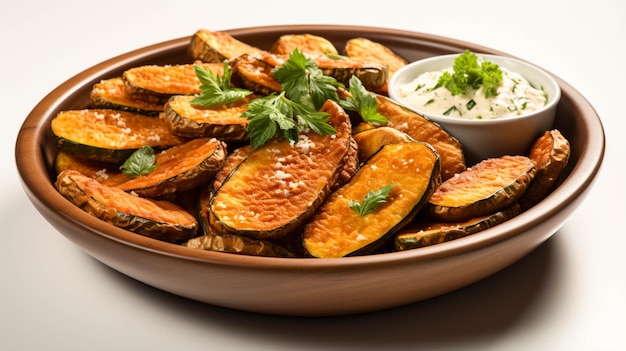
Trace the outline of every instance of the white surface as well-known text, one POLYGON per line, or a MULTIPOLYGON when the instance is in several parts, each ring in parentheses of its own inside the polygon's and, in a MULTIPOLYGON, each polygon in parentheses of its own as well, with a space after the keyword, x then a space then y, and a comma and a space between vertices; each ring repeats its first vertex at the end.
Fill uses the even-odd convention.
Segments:
POLYGON ((626 350, 626 229, 623 223, 626 192, 624 187, 626 154, 624 92, 626 53, 626 3, 621 0, 601 0, 582 2, 529 0, 522 2, 420 1, 406 10, 407 1, 358 2, 314 1, 309 2, 251 1, 162 1, 138 2, 113 0, 105 1, 20 1, 0 12, 0 105, 2 109, 2 169, 0 219, 2 224, 0 306, 0 350, 244 350, 406 350, 423 349, 452 350, 626 350), (589 100, 601 117, 607 133, 606 159, 601 175, 585 202, 554 237, 520 262, 489 278, 453 293, 398 309, 350 317, 305 319, 268 316, 233 311, 193 302, 157 290, 123 276, 90 258, 47 224, 30 203, 20 185, 13 158, 15 137, 25 116, 49 91, 80 71, 113 56, 157 42, 187 36, 200 28, 215 30, 262 25, 303 23, 372 25, 425 32, 482 44, 529 60, 569 82, 589 100))

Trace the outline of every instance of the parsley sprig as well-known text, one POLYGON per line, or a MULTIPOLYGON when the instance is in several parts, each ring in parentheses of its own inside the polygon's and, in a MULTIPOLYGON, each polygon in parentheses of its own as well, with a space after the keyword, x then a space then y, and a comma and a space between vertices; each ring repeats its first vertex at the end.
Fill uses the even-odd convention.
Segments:
MULTIPOLYGON (((241 115, 250 121, 247 131, 252 147, 257 149, 278 134, 291 142, 297 142, 301 132, 311 130, 321 135, 331 135, 337 132, 328 122, 328 113, 318 111, 328 99, 334 101, 345 109, 358 112, 366 122, 377 124, 388 124, 386 118, 377 112, 377 101, 374 95, 365 89, 360 80, 354 75, 350 80, 350 97, 344 100, 339 98, 338 89, 346 87, 334 78, 326 75, 313 59, 304 55, 300 50, 295 49, 284 63, 274 69, 272 73, 281 85, 282 92, 254 99, 248 105, 248 109, 241 115)), ((247 90, 231 86, 232 72, 224 61, 224 74, 219 76, 197 65, 194 67, 201 84, 201 93, 190 102, 197 106, 210 106, 221 105, 236 101, 253 93, 247 90)))
POLYGON ((360 80, 356 76, 352 76, 349 83, 349 90, 351 94, 347 99, 339 101, 340 104, 344 109, 358 112, 365 121, 373 124, 382 125, 388 124, 389 122, 383 115, 377 112, 377 108, 378 106, 376 98, 371 92, 367 91, 360 80))
POLYGON ((231 84, 231 78, 232 72, 229 67, 227 62, 224 62, 223 74, 221 76, 198 65, 194 65, 195 73, 201 83, 200 90, 202 92, 191 100, 191 105, 206 107, 222 105, 237 101, 253 93, 249 90, 233 87, 231 84))
POLYGON ((502 72, 497 64, 487 61, 483 61, 479 64, 477 55, 468 50, 455 58, 453 66, 453 73, 448 72, 444 72, 433 89, 444 87, 450 91, 452 95, 465 94, 468 88, 478 89, 482 86, 486 98, 498 95, 497 89, 502 79, 502 72))
POLYGON ((366 194, 361 202, 354 200, 350 200, 349 207, 354 211, 360 216, 363 216, 369 213, 374 212, 383 204, 387 202, 387 198, 395 184, 391 184, 384 186, 377 190, 371 190, 366 194))
POLYGON ((157 169, 155 162, 156 159, 153 148, 147 145, 146 145, 132 153, 130 157, 119 167, 122 173, 132 178, 135 178, 139 176, 148 174, 152 172, 157 169))
POLYGON ((308 58, 296 48, 290 55, 287 61, 272 71, 274 75, 281 85, 282 90, 280 94, 274 93, 264 97, 253 100, 242 115, 250 120, 248 128, 248 135, 253 148, 258 148, 278 134, 291 142, 298 142, 300 132, 310 129, 321 135, 331 135, 336 133, 336 129, 328 123, 329 113, 318 111, 328 99, 338 101, 337 87, 341 87, 344 85, 330 77, 325 75, 312 59, 308 58))
POLYGON ((310 129, 321 135, 331 135, 337 132, 328 122, 329 117, 327 113, 315 110, 287 98, 285 91, 278 94, 274 93, 267 96, 255 99, 250 102, 248 108, 242 115, 250 120, 248 128, 248 135, 250 139, 251 145, 255 149, 263 145, 277 134, 281 135, 290 142, 298 142, 300 131, 310 129))
POLYGON ((335 101, 339 100, 337 92, 338 87, 345 86, 332 77, 324 75, 322 71, 311 58, 306 57, 300 50, 295 49, 289 56, 287 61, 273 70, 273 74, 280 83, 283 90, 289 99, 317 110, 329 99, 335 101))

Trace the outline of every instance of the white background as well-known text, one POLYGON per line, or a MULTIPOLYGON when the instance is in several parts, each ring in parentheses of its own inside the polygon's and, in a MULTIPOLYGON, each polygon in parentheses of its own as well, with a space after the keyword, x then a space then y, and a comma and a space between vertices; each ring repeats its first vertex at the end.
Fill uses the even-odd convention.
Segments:
POLYGON ((625 217, 626 107, 626 4, 623 0, 569 1, 392 1, 172 1, 18 1, 0 12, 0 105, 2 110, 0 205, 0 350, 329 350, 626 350, 626 232, 625 217), (351 24, 404 29, 452 37, 497 49, 533 62, 565 80, 581 92, 597 110, 606 128, 607 148, 604 166, 592 192, 561 230, 530 255, 500 273, 456 292, 398 309, 355 316, 332 318, 288 318, 233 311, 186 300, 141 284, 98 263, 54 230, 34 209, 21 188, 13 157, 15 139, 23 119, 48 92, 80 71, 116 55, 165 40, 188 36, 200 28, 215 30, 274 24, 351 24))

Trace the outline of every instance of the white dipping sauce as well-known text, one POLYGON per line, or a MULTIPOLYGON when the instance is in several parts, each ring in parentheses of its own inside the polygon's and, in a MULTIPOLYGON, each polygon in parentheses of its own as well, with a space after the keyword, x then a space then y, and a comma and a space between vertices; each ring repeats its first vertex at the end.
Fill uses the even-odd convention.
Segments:
POLYGON ((450 91, 443 86, 433 90, 444 71, 453 72, 452 68, 439 71, 427 72, 422 74, 412 81, 398 87, 398 94, 404 104, 420 111, 428 113, 466 119, 492 119, 511 116, 517 116, 535 111, 543 107, 547 102, 547 94, 543 91, 532 87, 526 79, 517 73, 500 66, 502 73, 502 80, 497 90, 498 95, 486 98, 482 87, 476 89, 468 88, 466 94, 452 95, 450 91))

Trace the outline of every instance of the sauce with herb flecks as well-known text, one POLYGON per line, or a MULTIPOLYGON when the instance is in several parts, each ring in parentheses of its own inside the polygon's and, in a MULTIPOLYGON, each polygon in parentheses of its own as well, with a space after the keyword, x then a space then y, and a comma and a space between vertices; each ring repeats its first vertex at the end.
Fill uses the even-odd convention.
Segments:
POLYGON ((468 88, 465 94, 458 94, 454 95, 444 87, 435 88, 441 75, 446 71, 453 73, 452 68, 443 70, 423 73, 412 81, 399 87, 398 93, 404 104, 417 110, 433 114, 466 119, 493 119, 512 116, 517 116, 541 109, 547 102, 547 94, 542 90, 535 88, 522 76, 503 67, 499 67, 502 72, 502 80, 498 87, 496 96, 486 97, 482 86, 477 89, 468 88))

